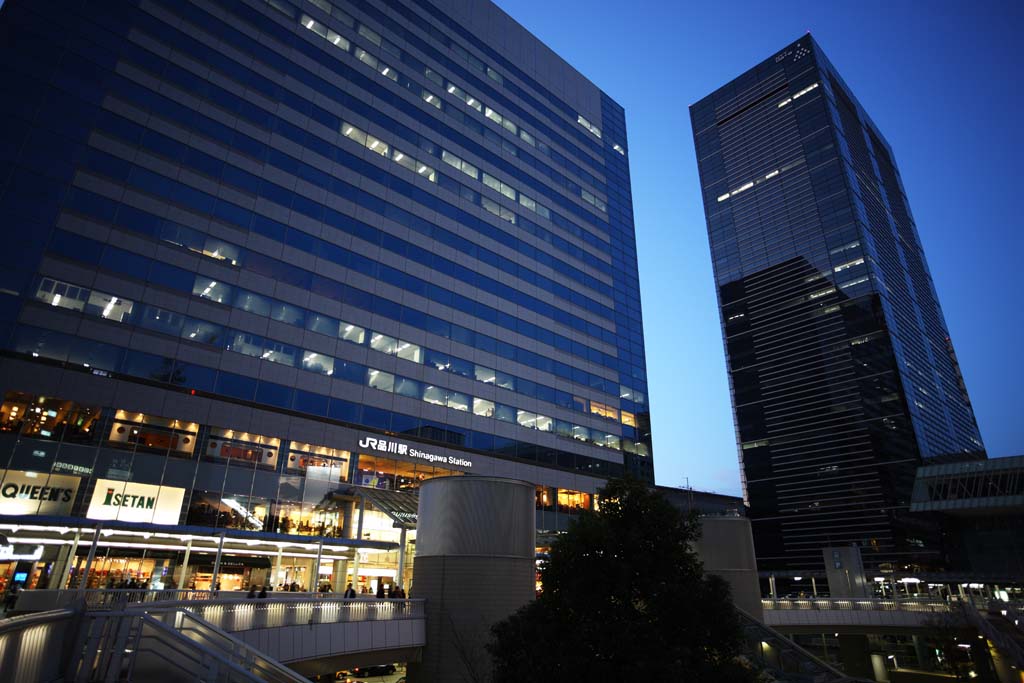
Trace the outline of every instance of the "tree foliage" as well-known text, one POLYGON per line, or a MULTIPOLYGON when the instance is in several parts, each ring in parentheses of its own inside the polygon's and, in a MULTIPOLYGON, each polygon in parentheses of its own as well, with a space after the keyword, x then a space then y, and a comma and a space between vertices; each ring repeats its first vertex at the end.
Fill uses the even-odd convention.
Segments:
POLYGON ((691 544, 699 535, 699 521, 675 508, 659 494, 637 481, 610 481, 600 496, 600 512, 585 512, 552 546, 550 558, 542 568, 543 594, 492 629, 493 640, 489 646, 495 664, 494 683, 565 681, 602 681, 743 682, 753 680, 753 674, 736 660, 740 642, 740 628, 726 582, 716 577, 706 577, 691 544))

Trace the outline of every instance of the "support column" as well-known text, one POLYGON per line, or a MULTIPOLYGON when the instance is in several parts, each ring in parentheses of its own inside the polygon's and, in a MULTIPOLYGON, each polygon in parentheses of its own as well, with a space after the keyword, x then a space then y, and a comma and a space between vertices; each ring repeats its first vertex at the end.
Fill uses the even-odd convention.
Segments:
POLYGON ((404 587, 405 583, 404 576, 406 552, 407 529, 403 527, 400 534, 398 568, 397 573, 396 584, 401 587, 404 587))
POLYGON ((320 571, 320 566, 322 558, 323 540, 321 539, 318 544, 317 554, 309 588, 312 591, 319 592, 321 584, 319 577, 320 571))
POLYGON ((348 560, 340 559, 342 560, 335 560, 333 564, 333 580, 332 591, 335 593, 343 593, 347 587, 347 580, 348 560))
POLYGON ((278 545, 278 552, 276 557, 273 571, 273 575, 271 579, 271 585, 276 587, 279 578, 283 557, 283 545, 278 545))
POLYGON ((187 584, 189 560, 192 547, 192 539, 190 536, 187 542, 182 565, 180 569, 180 576, 176 586, 180 589, 186 589, 190 588, 187 584))
MULTIPOLYGON (((362 540, 364 515, 365 511, 365 498, 360 495, 359 518, 357 525, 357 534, 356 538, 360 543, 362 540)), ((353 570, 353 581, 354 585, 358 585, 360 556, 358 546, 355 551, 353 570)))
POLYGON ((75 531, 75 535, 68 549, 67 555, 63 554, 64 547, 59 554, 48 584, 48 589, 63 589, 65 581, 67 577, 69 565, 72 563, 75 557, 81 534, 81 529, 75 531))
POLYGON ((226 532, 221 532, 211 579, 211 585, 210 587, 211 591, 216 591, 218 582, 220 566, 226 534, 226 532))
POLYGON ((769 578, 770 595, 772 599, 777 599, 776 588, 776 584, 774 575, 770 575, 769 578))
POLYGON ((814 597, 818 597, 818 595, 815 578, 813 576, 811 577, 812 593, 814 597))
POLYGON ((89 575, 93 561, 94 561, 102 528, 102 523, 98 523, 94 531, 93 539, 91 544, 89 553, 81 576, 79 580, 78 588, 80 593, 86 589, 89 575))

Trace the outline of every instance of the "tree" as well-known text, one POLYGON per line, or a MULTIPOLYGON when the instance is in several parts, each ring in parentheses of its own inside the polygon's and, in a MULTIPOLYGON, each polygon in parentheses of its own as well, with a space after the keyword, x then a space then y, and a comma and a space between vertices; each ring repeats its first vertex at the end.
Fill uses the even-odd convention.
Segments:
POLYGON ((742 631, 725 582, 717 577, 704 577, 701 563, 690 545, 700 533, 696 515, 687 516, 646 485, 632 480, 611 480, 599 495, 600 511, 583 513, 552 546, 550 557, 541 570, 543 594, 494 628, 489 649, 495 662, 494 683, 565 681, 669 681, 677 683, 714 681, 724 683, 753 681, 755 674, 738 661, 742 631))

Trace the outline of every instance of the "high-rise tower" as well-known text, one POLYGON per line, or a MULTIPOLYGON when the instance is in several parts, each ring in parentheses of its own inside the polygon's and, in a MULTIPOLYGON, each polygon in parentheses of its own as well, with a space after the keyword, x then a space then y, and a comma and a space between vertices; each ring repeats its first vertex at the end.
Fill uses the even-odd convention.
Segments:
MULTIPOLYGON (((529 480, 537 486, 538 529, 562 530, 611 475, 653 479, 639 286, 623 108, 492 3, 445 0, 134 0, 57 5, 11 0, 0 11, 0 86, 6 106, 0 114, 0 213, 5 244, 0 253, 0 483, 0 530, 16 541, 3 516, 28 517, 59 539, 104 520, 103 544, 120 549, 117 523, 147 524, 181 537, 180 524, 237 532, 260 534, 252 547, 238 541, 231 552, 265 557, 304 535, 320 537, 339 563, 360 543, 395 549, 417 507, 407 501, 425 478, 457 474, 489 474, 529 480), (381 517, 357 540, 354 501, 386 489, 367 510, 381 517)), ((181 574, 189 561, 148 536, 132 572, 181 574)), ((307 556, 277 559, 269 580, 318 586, 317 573, 343 577, 345 571, 310 569, 307 556)), ((51 543, 31 576, 79 561, 89 548, 51 543)), ((394 555, 390 566, 361 564, 358 580, 409 571, 394 555)))
POLYGON ((940 456, 983 457, 984 449, 891 149, 816 43, 807 35, 690 107, 729 372, 746 500, 750 507, 761 568, 813 568, 821 565, 822 546, 860 544, 867 565, 931 563, 938 559, 938 535, 927 520, 906 518, 915 469, 922 460, 940 456))

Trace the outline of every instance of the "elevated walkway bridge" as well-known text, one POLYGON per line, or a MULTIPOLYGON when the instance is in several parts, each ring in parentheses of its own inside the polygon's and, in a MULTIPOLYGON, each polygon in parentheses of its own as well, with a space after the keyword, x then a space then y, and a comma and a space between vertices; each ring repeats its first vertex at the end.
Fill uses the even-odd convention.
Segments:
POLYGON ((0 669, 8 680, 125 681, 129 680, 194 681, 304 681, 303 675, 330 674, 340 669, 390 662, 418 660, 426 639, 423 600, 344 599, 331 594, 269 593, 266 599, 247 598, 245 594, 203 591, 75 590, 39 590, 22 592, 15 609, 23 615, 0 622, 0 669))

